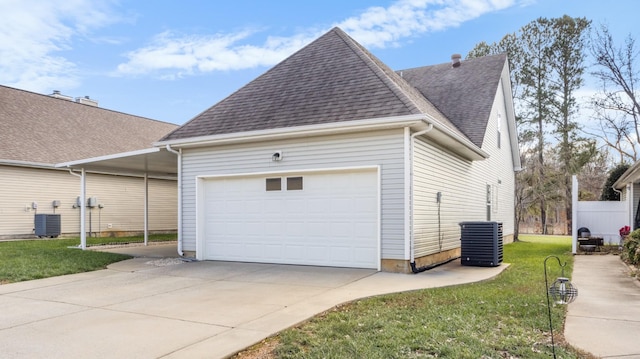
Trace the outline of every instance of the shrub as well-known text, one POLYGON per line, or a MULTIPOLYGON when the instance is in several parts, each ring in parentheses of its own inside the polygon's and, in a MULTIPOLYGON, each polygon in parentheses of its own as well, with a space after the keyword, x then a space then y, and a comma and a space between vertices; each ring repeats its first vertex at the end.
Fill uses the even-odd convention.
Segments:
POLYGON ((622 259, 628 263, 634 265, 640 264, 640 228, 630 233, 624 243, 624 248, 622 254, 622 259))

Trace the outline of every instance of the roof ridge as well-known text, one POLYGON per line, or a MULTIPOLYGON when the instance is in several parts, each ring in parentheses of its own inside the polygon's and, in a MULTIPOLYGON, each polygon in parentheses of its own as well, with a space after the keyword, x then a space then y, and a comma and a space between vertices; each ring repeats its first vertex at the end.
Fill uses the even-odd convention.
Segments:
POLYGON ((491 107, 500 83, 504 66, 508 66, 508 58, 505 53, 464 60, 460 67, 453 68, 450 63, 444 63, 399 70, 404 73, 403 78, 415 88, 436 107, 440 112, 445 114, 450 121, 475 144, 480 147, 483 143, 491 113, 491 107))
POLYGON ((402 102, 413 112, 420 114, 427 114, 434 118, 443 125, 466 137, 462 131, 450 121, 446 115, 416 88, 380 60, 360 44, 338 27, 331 30, 335 31, 340 37, 367 65, 387 86, 396 96, 402 102))
MULTIPOLYGON (((390 78, 389 74, 386 73, 382 67, 383 64, 372 54, 358 43, 341 29, 339 27, 335 27, 330 31, 334 31, 354 52, 357 56, 361 58, 380 80, 383 81, 396 96, 400 100, 410 109, 417 112, 422 112, 414 101, 405 94, 397 83, 390 78)), ((390 73, 394 73, 390 68, 390 73)))
MULTIPOLYGON (((477 62, 489 60, 489 59, 503 57, 506 61, 507 55, 506 51, 502 53, 488 55, 472 58, 462 60, 463 64, 470 62, 477 62)), ((424 68, 431 68, 439 66, 450 65, 450 62, 445 62, 441 63, 414 67, 401 69, 400 69, 395 72, 409 71, 424 68)))
POLYGON ((27 90, 0 84, 0 86, 10 90, 22 92, 27 94, 32 95, 40 96, 47 99, 63 101, 67 103, 78 105, 87 106, 94 109, 103 111, 107 111, 111 112, 125 115, 135 117, 146 120, 167 124, 174 125, 179 127, 180 126, 170 122, 155 119, 148 117, 132 114, 120 111, 98 106, 94 106, 78 102, 55 97, 53 96, 27 90))

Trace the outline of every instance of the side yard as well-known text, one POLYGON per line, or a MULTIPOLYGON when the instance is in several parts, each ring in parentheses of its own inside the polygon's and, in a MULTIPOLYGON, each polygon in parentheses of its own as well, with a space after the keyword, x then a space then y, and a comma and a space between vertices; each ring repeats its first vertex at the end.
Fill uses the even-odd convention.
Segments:
MULTIPOLYGON (((120 254, 91 251, 83 251, 76 248, 81 241, 77 238, 69 238, 67 239, 21 240, 0 242, 0 284, 30 280, 103 269, 109 264, 131 258, 130 256, 120 254)), ((88 245, 115 244, 142 242, 143 237, 123 237, 119 238, 87 238, 88 245)), ((175 234, 150 235, 150 241, 168 241, 175 240, 175 234)))
MULTIPOLYGON (((504 246, 505 262, 511 264, 510 268, 494 280, 482 283, 388 295, 352 302, 322 314, 299 326, 286 330, 256 346, 236 355, 234 359, 263 358, 493 358, 548 358, 552 356, 545 292, 543 263, 546 256, 555 254, 568 263, 568 270, 572 271, 571 239, 567 237, 523 236, 522 241, 504 246)), ((564 358, 593 358, 587 353, 581 353, 568 346, 561 337, 566 308, 558 306, 552 309, 557 356, 564 358)), ((559 277, 559 268, 549 266, 549 276, 559 277)))
MULTIPOLYGON (((570 237, 524 236, 522 241, 506 245, 504 249, 504 261, 511 266, 494 280, 467 285, 432 289, 387 295, 351 302, 321 314, 298 326, 286 330, 235 356, 236 359, 259 358, 510 358, 547 358, 552 356, 545 292, 543 263, 546 256, 555 255, 568 263, 569 276, 573 266, 570 237)), ((78 245, 79 239, 67 239, 0 242, 0 282, 7 283, 100 269, 111 263, 129 258, 125 255, 67 248, 78 245)), ((557 357, 568 358, 594 358, 587 353, 578 352, 567 344, 562 337, 562 328, 566 312, 566 307, 556 306, 552 310, 557 357)), ((113 238, 101 239, 91 238, 91 244, 112 243, 113 238)), ((550 265, 548 269, 550 277, 558 277, 560 269, 550 265)), ((125 242, 139 241, 140 237, 119 239, 125 242)), ((172 240, 172 237, 160 236, 151 240, 172 240)))

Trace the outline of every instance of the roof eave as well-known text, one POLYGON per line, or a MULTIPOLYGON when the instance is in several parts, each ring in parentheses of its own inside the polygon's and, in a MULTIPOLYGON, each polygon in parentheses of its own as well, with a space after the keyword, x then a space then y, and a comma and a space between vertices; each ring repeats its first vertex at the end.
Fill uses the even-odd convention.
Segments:
POLYGON ((59 168, 64 167, 78 167, 84 164, 100 161, 126 157, 137 155, 153 153, 160 151, 160 148, 154 147, 145 149, 127 152, 123 153, 113 154, 85 159, 78 160, 61 163, 55 164, 55 167, 59 168))
POLYGON ((499 82, 502 86, 505 100, 508 129, 508 133, 510 141, 512 153, 512 158, 514 171, 518 172, 522 170, 522 165, 520 157, 518 138, 516 125, 515 112, 510 76, 509 63, 507 58, 505 61, 499 82))
POLYGON ((619 190, 624 188, 628 183, 632 183, 636 180, 640 178, 640 160, 626 170, 612 186, 614 188, 619 190))
POLYGON ((14 166, 19 167, 24 167, 44 169, 53 169, 55 168, 54 164, 35 162, 15 160, 0 159, 0 165, 14 166))
POLYGON ((433 130, 427 132, 424 136, 431 139, 466 159, 474 161, 483 160, 489 157, 489 154, 474 144, 467 138, 452 130, 442 124, 429 116, 425 116, 425 124, 429 125, 429 124, 433 125, 433 130))
POLYGON ((159 141, 152 145, 162 147, 168 145, 177 148, 188 148, 212 146, 252 142, 256 142, 294 138, 327 135, 354 132, 365 130, 372 130, 393 128, 411 126, 425 119, 424 114, 416 114, 412 115, 378 118, 340 122, 279 128, 253 131, 248 131, 206 136, 193 137, 189 138, 159 141))
POLYGON ((64 168, 72 170, 77 170, 84 169, 93 173, 114 174, 140 177, 145 175, 152 178, 169 179, 175 179, 177 175, 177 159, 175 154, 169 152, 162 148, 155 147, 145 149, 103 156, 61 163, 55 165, 56 168, 64 168))
POLYGON ((434 125, 434 130, 424 135, 469 160, 480 160, 490 157, 487 153, 459 134, 451 130, 430 116, 423 114, 411 115, 370 119, 303 126, 290 127, 207 136, 161 141, 154 143, 154 146, 163 147, 167 145, 177 148, 192 148, 224 145, 295 138, 338 134, 406 127, 410 127, 419 130, 430 124, 434 125))

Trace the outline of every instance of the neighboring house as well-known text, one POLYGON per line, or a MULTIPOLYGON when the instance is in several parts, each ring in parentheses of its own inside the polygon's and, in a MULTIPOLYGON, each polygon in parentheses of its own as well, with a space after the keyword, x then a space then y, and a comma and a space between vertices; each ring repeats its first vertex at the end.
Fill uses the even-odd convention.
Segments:
POLYGON ((620 193, 620 201, 579 201, 579 182, 575 174, 572 179, 572 235, 573 239, 572 252, 577 253, 579 248, 578 237, 581 228, 587 228, 590 237, 602 238, 604 244, 620 244, 622 239, 620 232, 624 227, 629 226, 631 230, 640 228, 640 161, 634 164, 622 174, 611 187, 620 193))
POLYGON ((621 191, 621 196, 620 200, 627 203, 627 210, 628 216, 626 219, 626 225, 630 226, 632 230, 640 228, 640 160, 628 168, 613 185, 614 189, 621 191))
MULTIPOLYGON (((21 238, 34 236, 34 217, 36 213, 60 213, 62 234, 78 235, 80 228, 80 210, 76 199, 80 196, 80 178, 65 169, 54 168, 54 164, 85 158, 104 156, 114 153, 144 149, 178 126, 171 124, 99 108, 96 101, 86 98, 74 99, 55 92, 51 97, 0 85, 0 238, 21 238)), ((119 235, 133 232, 140 233, 144 228, 144 180, 138 175, 109 175, 93 172, 87 174, 86 189, 87 196, 97 198, 96 206, 87 209, 86 230, 95 235, 119 235)), ((149 179, 149 230, 154 231, 175 231, 177 227, 177 187, 174 173, 149 179)))
POLYGON ((337 27, 332 30, 163 138, 157 145, 180 151, 180 250, 199 259, 371 268, 400 273, 460 256, 460 221, 502 221, 505 241, 514 237, 514 173, 520 167, 507 57, 500 55, 394 72, 337 27))

